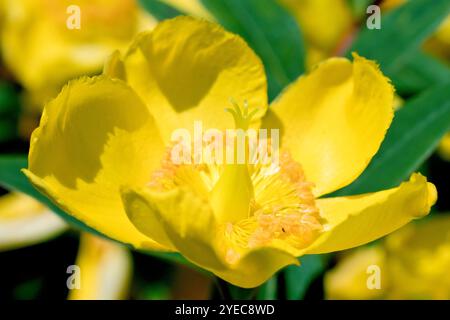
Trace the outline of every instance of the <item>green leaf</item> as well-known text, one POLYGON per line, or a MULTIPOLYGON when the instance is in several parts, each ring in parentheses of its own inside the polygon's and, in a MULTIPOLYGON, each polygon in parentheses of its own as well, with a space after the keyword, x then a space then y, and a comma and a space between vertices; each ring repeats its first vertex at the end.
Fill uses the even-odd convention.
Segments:
POLYGON ((19 106, 19 98, 17 93, 13 86, 10 83, 1 81, 3 82, 0 82, 0 115, 4 116, 5 114, 16 113, 18 112, 19 106))
POLYGON ((182 14, 181 12, 174 8, 158 0, 139 0, 139 2, 144 9, 146 10, 153 16, 158 20, 161 21, 167 19, 173 18, 177 16, 182 14))
POLYGON ((17 135, 17 125, 16 119, 12 118, 3 118, 1 119, 0 120, 0 142, 3 142, 14 139, 17 135))
POLYGON ((18 94, 12 85, 6 82, 0 82, 0 142, 11 140, 17 136, 17 122, 20 106, 18 94))
POLYGON ((28 280, 23 283, 19 284, 14 290, 13 293, 14 299, 19 300, 28 300, 37 299, 39 295, 40 292, 42 292, 44 284, 44 279, 42 278, 37 278, 29 280, 28 280))
POLYGON ((222 25, 230 31, 242 36, 263 61, 268 79, 268 88, 270 101, 276 97, 282 89, 304 72, 304 68, 305 52, 302 37, 296 20, 275 0, 202 0, 203 5, 209 10, 222 25))
MULTIPOLYGON (((27 168, 27 159, 25 156, 15 155, 0 155, 0 185, 6 189, 21 192, 34 198, 50 208, 54 212, 70 224, 76 227, 82 231, 89 232, 105 238, 109 238, 96 230, 91 228, 81 221, 68 214, 55 205, 46 197, 36 190, 21 171, 22 168, 27 168)), ((146 251, 147 254, 166 260, 191 266, 193 265, 179 254, 175 253, 156 252, 146 251)))
POLYGON ((324 255, 305 255, 300 258, 301 266, 290 266, 285 269, 286 291, 286 295, 287 299, 292 300, 299 300, 303 299, 308 289, 311 284, 325 269, 326 263, 324 255))
POLYGON ((350 8, 354 17, 358 19, 358 20, 363 18, 366 14, 366 10, 369 5, 373 4, 374 0, 347 0, 348 5, 350 8))
POLYGON ((278 277, 275 275, 258 288, 257 299, 262 300, 273 300, 277 299, 278 281, 278 277))
POLYGON ((433 57, 421 52, 419 52, 414 54, 411 60, 407 62, 401 70, 392 75, 392 80, 396 87, 397 92, 403 95, 411 95, 424 90, 435 85, 442 83, 450 82, 450 68, 433 57))
POLYGON ((367 58, 375 60, 379 63, 384 73, 391 77, 401 70, 410 61, 414 58, 425 39, 438 27, 440 23, 450 12, 450 1, 446 0, 434 0, 431 6, 430 0, 412 0, 392 11, 381 15, 381 29, 368 30, 365 25, 353 44, 348 54, 354 51, 367 58))
POLYGON ((376 191, 394 187, 409 177, 411 173, 418 169, 421 165, 432 153, 445 133, 450 130, 450 82, 430 89, 421 94, 404 105, 396 114, 393 122, 379 151, 361 176, 349 186, 333 194, 341 196, 376 191))

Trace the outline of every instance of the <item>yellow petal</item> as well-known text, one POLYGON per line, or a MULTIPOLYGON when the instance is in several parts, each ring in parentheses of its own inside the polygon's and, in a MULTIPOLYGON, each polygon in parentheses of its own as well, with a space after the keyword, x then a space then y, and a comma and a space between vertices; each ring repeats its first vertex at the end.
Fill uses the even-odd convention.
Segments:
POLYGON ((155 192, 148 189, 134 190, 124 190, 123 200, 130 219, 140 231, 168 247, 171 243, 175 249, 192 262, 213 273, 231 283, 243 287, 256 287, 270 278, 276 271, 289 264, 298 264, 297 259, 292 255, 278 248, 257 248, 249 251, 234 264, 228 264, 225 260, 225 241, 220 229, 209 206, 205 201, 186 189, 175 189, 165 192, 155 192))
POLYGON ((374 63, 355 55, 353 63, 343 58, 332 58, 321 64, 307 76, 300 77, 296 82, 286 89, 271 107, 272 114, 267 117, 264 126, 281 129, 281 143, 303 167, 307 179, 316 185, 315 195, 322 195, 336 190, 349 184, 361 174, 379 147, 392 120, 393 114, 393 88, 374 63))
POLYGON ((26 195, 16 193, 12 193, 7 195, 0 197, 0 251, 9 250, 41 242, 51 238, 61 233, 67 229, 67 224, 52 211, 26 195))
POLYGON ((125 67, 121 58, 120 52, 116 49, 105 61, 105 62, 103 70, 103 74, 111 78, 115 78, 120 79, 126 81, 125 67))
POLYGON ((127 298, 132 270, 132 261, 130 253, 125 247, 107 240, 86 233, 82 235, 78 255, 75 263, 79 268, 79 289, 70 289, 68 300, 114 300, 127 298))
POLYGON ((124 206, 130 219, 137 228, 149 237, 167 246, 173 247, 192 262, 206 269, 223 269, 225 266, 221 258, 217 255, 215 247, 217 243, 217 228, 214 216, 208 204, 188 189, 174 189, 163 192, 156 192, 146 188, 137 190, 129 189, 123 189, 123 196, 124 206))
POLYGON ((262 116, 267 108, 266 78, 261 61, 241 38, 226 31, 217 25, 204 21, 186 17, 178 17, 161 23, 151 32, 142 34, 137 38, 124 59, 127 81, 140 95, 158 119, 158 124, 165 141, 169 141, 174 129, 183 128, 193 131, 194 121, 201 120, 204 129, 215 128, 221 130, 234 127, 233 119, 224 109, 231 106, 229 101, 231 97, 241 105, 247 99, 250 112, 256 108, 260 109, 255 121, 262 116))
POLYGON ((223 270, 212 271, 218 276, 230 283, 245 288, 253 288, 261 285, 271 277, 279 270, 288 265, 299 265, 298 261, 295 257, 283 250, 270 247, 264 247, 251 250, 244 256, 231 268, 223 270))
POLYGON ((323 253, 343 250, 361 245, 377 239, 398 229, 412 220, 428 214, 432 205, 436 202, 437 196, 435 185, 427 182, 425 177, 419 174, 413 174, 408 182, 402 183, 399 187, 364 195, 323 199, 318 199, 316 204, 319 208, 322 217, 326 222, 325 226, 326 230, 311 246, 306 253, 323 253))
POLYGON ((122 81, 101 76, 92 78, 84 78, 70 82, 62 91, 59 96, 45 107, 40 126, 32 135, 29 157, 29 169, 24 172, 34 185, 63 209, 89 226, 119 241, 137 246, 144 242, 151 247, 160 247, 137 231, 129 221, 123 209, 119 189, 123 184, 144 185, 149 181, 153 170, 158 167, 164 151, 164 147, 153 119, 147 108, 132 90, 122 81))

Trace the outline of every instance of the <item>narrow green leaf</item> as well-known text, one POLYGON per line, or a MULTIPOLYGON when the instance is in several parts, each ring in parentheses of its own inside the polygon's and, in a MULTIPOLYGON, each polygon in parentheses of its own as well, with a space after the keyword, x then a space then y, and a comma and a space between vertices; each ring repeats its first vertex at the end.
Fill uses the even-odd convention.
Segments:
POLYGON ((411 173, 418 169, 421 165, 432 153, 445 133, 450 130, 450 82, 430 89, 408 102, 396 113, 394 120, 378 153, 361 176, 354 183, 332 195, 347 195, 378 191, 396 186, 408 178, 411 173))
POLYGON ((182 14, 181 12, 174 8, 158 0, 139 0, 139 2, 144 9, 146 10, 153 16, 158 20, 161 21, 167 19, 173 18, 177 16, 182 14))
POLYGON ((353 51, 367 58, 375 60, 379 63, 383 71, 390 77, 403 68, 414 56, 418 51, 420 46, 429 35, 438 27, 440 23, 450 12, 450 1, 446 0, 433 0, 432 3, 428 0, 411 0, 398 8, 381 16, 381 29, 368 30, 364 25, 362 30, 353 44, 348 55, 353 51))
POLYGON ((292 300, 299 300, 303 299, 309 287, 314 280, 322 273, 326 266, 325 259, 323 255, 305 255, 300 258, 301 266, 290 266, 285 269, 286 291, 286 295, 287 299, 292 300))
MULTIPOLYGON (((35 189, 24 175, 19 171, 23 168, 27 168, 27 159, 25 156, 13 155, 0 155, 0 185, 6 189, 21 192, 34 198, 44 204, 70 224, 82 231, 89 232, 105 238, 109 238, 107 236, 88 226, 62 210, 50 201, 50 200, 35 189)), ((147 254, 166 260, 191 266, 193 265, 178 253, 170 253, 146 251, 147 254)))
POLYGON ((366 16, 366 10, 368 6, 374 3, 374 0, 347 0, 348 6, 349 6, 351 11, 352 11, 353 16, 359 20, 366 16))
POLYGON ((257 299, 262 300, 273 300, 277 299, 278 282, 278 277, 275 275, 258 288, 258 290, 257 299))
POLYGON ((14 88, 11 84, 0 80, 0 142, 11 140, 17 136, 17 123, 20 106, 18 94, 14 88))
POLYGON ((1 118, 0 121, 0 142, 4 142, 10 140, 11 140, 17 136, 17 121, 15 118, 11 118, 5 117, 7 118, 1 118))
POLYGON ((446 65, 433 57, 421 52, 417 52, 404 66, 400 71, 392 75, 392 80, 396 87, 396 90, 399 94, 408 96, 421 91, 438 84, 443 83, 450 82, 450 68, 446 65))
POLYGON ((204 5, 225 28, 242 36, 263 61, 268 79, 269 97, 271 100, 276 97, 283 88, 304 72, 304 62, 305 52, 302 37, 296 20, 275 0, 201 0, 204 5))

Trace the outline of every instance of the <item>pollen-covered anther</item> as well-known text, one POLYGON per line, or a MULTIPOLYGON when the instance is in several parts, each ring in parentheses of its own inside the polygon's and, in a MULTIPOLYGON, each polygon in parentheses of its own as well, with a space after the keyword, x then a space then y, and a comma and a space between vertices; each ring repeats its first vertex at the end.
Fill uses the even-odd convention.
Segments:
POLYGON ((236 261, 249 249, 276 245, 286 246, 299 250, 311 245, 323 230, 322 222, 319 211, 315 203, 315 198, 312 191, 314 184, 308 182, 300 164, 293 160, 288 151, 284 150, 279 157, 278 169, 274 171, 268 168, 273 164, 258 164, 253 169, 252 179, 255 190, 255 197, 250 203, 250 214, 248 218, 226 226, 225 231, 227 242, 225 257, 227 262, 232 263, 236 261), (267 174, 268 170, 272 173, 267 174))
POLYGON ((257 218, 258 226, 254 233, 250 237, 248 243, 248 247, 256 247, 270 244, 274 240, 283 240, 297 249, 303 248, 310 244, 315 239, 322 229, 322 227, 317 218, 311 215, 294 213, 281 214, 283 215, 271 214, 264 214, 258 217, 257 218))

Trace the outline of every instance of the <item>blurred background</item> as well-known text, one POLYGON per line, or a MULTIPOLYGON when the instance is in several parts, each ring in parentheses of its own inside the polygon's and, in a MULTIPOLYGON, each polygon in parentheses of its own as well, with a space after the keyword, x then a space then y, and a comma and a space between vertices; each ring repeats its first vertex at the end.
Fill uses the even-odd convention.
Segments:
POLYGON ((0 0, 0 300, 37 299, 202 299, 230 297, 241 299, 450 299, 450 139, 450 0, 128 0, 0 0), (325 59, 334 56, 350 56, 352 51, 377 62, 396 88, 396 118, 379 152, 363 175, 336 195, 356 194, 384 189, 396 185, 416 170, 423 172, 438 189, 439 197, 429 216, 371 244, 336 254, 301 257, 302 266, 285 268, 257 290, 245 290, 219 282, 206 272, 196 269, 177 254, 156 254, 140 253, 79 229, 60 217, 61 213, 26 182, 19 169, 26 167, 30 133, 37 127, 44 104, 57 95, 68 79, 101 73, 104 61, 115 49, 125 50, 135 35, 177 15, 189 15, 213 21, 242 36, 263 61, 268 79, 269 99, 273 99, 291 82, 325 59), (368 289, 368 266, 380 266, 381 288, 368 289), (74 264, 83 270, 82 287, 76 290, 77 282, 74 264))

